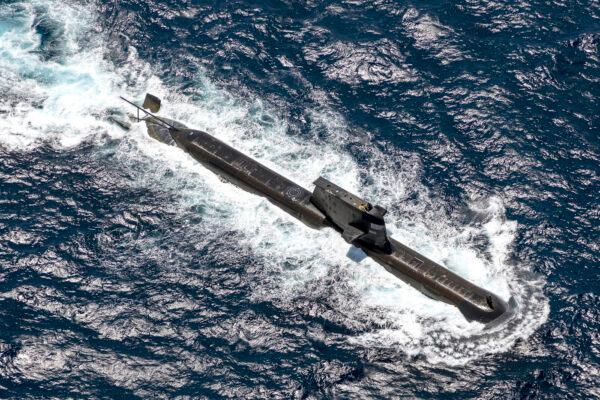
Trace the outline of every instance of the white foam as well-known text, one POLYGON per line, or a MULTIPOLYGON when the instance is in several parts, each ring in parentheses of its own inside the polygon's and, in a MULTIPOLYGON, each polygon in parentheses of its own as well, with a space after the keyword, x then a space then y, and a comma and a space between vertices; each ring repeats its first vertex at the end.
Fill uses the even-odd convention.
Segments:
POLYGON ((102 143, 106 136, 122 139, 115 151, 124 168, 130 168, 133 181, 114 183, 143 186, 172 192, 178 200, 174 210, 204 205, 203 225, 217 234, 235 229, 240 248, 251 248, 264 267, 255 285, 254 297, 275 301, 283 307, 292 307, 298 295, 319 297, 324 292, 343 322, 363 333, 347 338, 358 346, 393 347, 410 354, 422 354, 431 362, 461 364, 487 353, 507 350, 518 337, 527 337, 545 320, 549 309, 537 283, 524 278, 528 266, 507 264, 517 226, 506 219, 501 197, 492 197, 469 205, 485 222, 464 226, 448 215, 444 205, 419 182, 420 161, 414 155, 390 150, 385 153, 362 143, 366 140, 351 134, 343 117, 328 108, 308 110, 314 129, 325 134, 301 140, 288 134, 288 124, 260 100, 252 101, 238 98, 199 76, 197 84, 203 100, 199 102, 172 92, 158 77, 149 75, 149 67, 131 50, 127 65, 121 70, 104 60, 102 41, 90 42, 85 30, 95 22, 89 8, 60 4, 61 12, 49 16, 64 28, 66 45, 59 59, 44 60, 34 51, 41 41, 31 26, 37 9, 29 4, 0 6, 0 66, 7 71, 9 85, 4 86, 0 109, 6 113, 0 121, 0 143, 8 148, 26 150, 45 142, 61 148, 75 146, 87 139, 102 143), (467 322, 455 307, 430 299, 395 278, 369 258, 357 264, 345 256, 349 246, 332 230, 313 231, 261 198, 246 193, 220 180, 178 149, 152 141, 140 124, 126 134, 105 119, 105 110, 119 104, 118 93, 139 99, 146 90, 163 97, 163 114, 209 132, 308 188, 320 174, 353 191, 389 208, 388 223, 391 235, 468 279, 508 299, 512 295, 522 305, 510 322, 493 330, 484 330, 481 324, 467 322), (359 165, 347 147, 351 142, 365 158, 359 165), (22 17, 8 24, 7 17, 16 12, 15 7, 23 7, 22 17), (481 252, 475 238, 487 237, 486 251, 481 252), (86 38, 85 48, 78 42, 86 38))
MULTIPOLYGON (((26 149, 36 146, 40 141, 49 142, 56 141, 59 146, 69 147, 77 145, 87 138, 122 134, 100 116, 105 114, 107 109, 115 106, 115 93, 128 93, 122 73, 104 59, 104 49, 101 40, 88 33, 94 22, 94 16, 87 8, 61 2, 29 2, 5 5, 0 8, 0 67, 3 71, 3 81, 1 85, 0 111, 4 114, 0 122, 0 129, 8 134, 0 135, 0 143, 12 148, 26 149), (57 25, 61 33, 60 56, 47 59, 42 58, 39 50, 41 38, 34 28, 36 17, 57 25)), ((135 63, 127 68, 137 68, 135 63)))

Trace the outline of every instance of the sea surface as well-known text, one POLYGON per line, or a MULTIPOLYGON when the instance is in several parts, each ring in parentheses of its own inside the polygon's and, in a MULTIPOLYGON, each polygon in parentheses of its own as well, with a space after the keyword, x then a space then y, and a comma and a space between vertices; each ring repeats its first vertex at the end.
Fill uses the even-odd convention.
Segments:
POLYGON ((381 0, 144 1, 0 0, 0 398, 277 399, 586 399, 600 398, 600 8, 598 0, 542 1, 459 0, 422 2, 381 0), (222 181, 178 149, 153 141, 138 122, 127 131, 112 121, 133 112, 118 96, 140 102, 147 91, 164 99, 161 114, 210 133, 308 188, 321 175, 389 210, 386 217, 391 235, 473 282, 517 303, 513 317, 493 328, 465 320, 455 307, 426 298, 372 261, 348 257, 349 246, 333 230, 313 231, 266 201, 222 181))

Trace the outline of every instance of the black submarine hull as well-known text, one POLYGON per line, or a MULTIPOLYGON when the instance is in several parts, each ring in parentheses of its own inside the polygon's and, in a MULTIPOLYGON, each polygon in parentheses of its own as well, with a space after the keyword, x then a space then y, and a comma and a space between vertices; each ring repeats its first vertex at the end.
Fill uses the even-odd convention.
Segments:
MULTIPOLYGON (((205 132, 190 129, 174 121, 168 120, 172 127, 165 126, 162 119, 147 118, 146 123, 149 135, 162 142, 180 147, 213 172, 236 185, 248 191, 265 197, 271 202, 312 228, 332 227, 345 235, 344 228, 329 215, 315 205, 312 193, 242 153, 205 132)), ((359 238, 351 242, 391 273, 431 298, 456 306, 467 320, 489 323, 508 313, 508 304, 496 295, 475 285, 433 261, 386 235, 386 246, 377 246, 359 238)))
POLYGON ((255 194, 261 195, 310 227, 318 229, 328 225, 326 216, 321 212, 310 202, 311 192, 284 177, 235 149, 204 132, 196 130, 171 130, 171 135, 179 147, 183 149, 198 161, 217 174, 240 187, 255 194))
POLYGON ((469 322, 473 320, 485 323, 493 321, 505 314, 508 309, 507 304, 495 294, 477 286, 426 257, 395 240, 390 238, 391 246, 391 253, 386 253, 368 246, 358 245, 366 254, 383 266, 386 270, 409 284, 429 297, 456 306, 469 322))

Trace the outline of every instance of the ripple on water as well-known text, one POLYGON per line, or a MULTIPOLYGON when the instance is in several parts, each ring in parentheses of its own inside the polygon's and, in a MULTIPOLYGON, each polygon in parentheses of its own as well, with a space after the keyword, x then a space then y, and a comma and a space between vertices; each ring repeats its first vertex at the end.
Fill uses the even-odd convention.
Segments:
MULTIPOLYGON (((598 302, 593 277, 598 243, 589 233, 597 223, 597 141, 593 135, 599 45, 595 32, 567 33, 554 14, 534 11, 542 5, 527 2, 408 6, 392 2, 253 6, 229 4, 210 7, 130 2, 100 6, 35 2, 0 5, 1 129, 0 200, 0 392, 16 398, 35 394, 34 385, 56 396, 169 397, 180 395, 215 397, 392 397, 402 392, 410 397, 451 396, 463 398, 489 390, 490 397, 596 394, 598 302), (471 280, 517 302, 515 316, 491 330, 465 320, 455 308, 433 301, 394 279, 369 259, 357 264, 346 257, 347 245, 331 232, 309 230, 263 200, 222 182, 179 151, 149 140, 139 125, 126 134, 105 119, 120 93, 138 100, 147 89, 164 98, 164 114, 208 131, 306 186, 320 174, 388 207, 391 234, 471 280), (137 40, 153 42, 151 49, 135 49, 137 40), (357 35, 350 29, 367 20, 357 35), (564 32, 555 43, 551 32, 564 32), (170 60, 155 65, 152 57, 170 60), (194 63, 194 73, 181 66, 194 63)), ((598 6, 585 7, 593 18, 598 6)))

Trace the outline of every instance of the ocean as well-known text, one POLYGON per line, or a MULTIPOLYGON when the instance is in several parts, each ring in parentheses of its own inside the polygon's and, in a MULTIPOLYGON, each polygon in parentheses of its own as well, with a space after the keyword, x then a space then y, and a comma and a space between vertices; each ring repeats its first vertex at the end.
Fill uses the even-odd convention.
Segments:
POLYGON ((385 0, 309 1, 150 1, 0 0, 0 399, 95 398, 468 399, 600 399, 600 3, 594 0, 413 2, 385 0), (112 121, 134 111, 119 96, 140 102, 147 91, 163 99, 160 114, 208 132, 311 190, 319 175, 387 209, 388 233, 467 279, 518 304, 512 317, 493 328, 467 321, 455 307, 430 299, 396 278, 373 261, 348 258, 349 245, 332 230, 313 231, 264 199, 224 182, 180 150, 152 140, 139 122, 126 131, 112 121))

